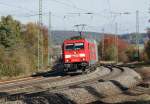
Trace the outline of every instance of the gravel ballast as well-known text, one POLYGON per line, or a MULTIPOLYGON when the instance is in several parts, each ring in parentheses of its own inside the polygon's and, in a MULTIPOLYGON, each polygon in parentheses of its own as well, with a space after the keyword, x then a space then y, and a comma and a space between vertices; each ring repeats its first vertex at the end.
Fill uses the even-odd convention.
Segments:
MULTIPOLYGON (((89 74, 80 76, 71 77, 67 79, 55 82, 51 82, 47 83, 41 85, 39 84, 38 88, 46 89, 49 88, 49 90, 42 93, 28 93, 29 96, 25 97, 25 102, 23 103, 27 104, 27 101, 32 101, 39 102, 41 101, 40 97, 41 98, 47 99, 45 100, 49 102, 49 101, 54 102, 49 104, 84 104, 102 100, 103 99, 106 97, 113 96, 115 96, 122 93, 130 88, 132 88, 139 84, 142 79, 140 75, 136 72, 135 71, 125 67, 123 69, 125 70, 121 71, 117 69, 119 68, 113 68, 112 72, 110 69, 103 67, 101 67, 89 74), (56 101, 58 101, 58 103, 53 103, 56 101), (65 87, 60 87, 59 89, 59 86, 63 86, 65 87), (89 83, 88 80, 91 80, 89 83), (93 82, 92 80, 93 78, 93 82)), ((36 89, 38 92, 38 89, 34 86, 31 87, 33 88, 29 88, 26 90, 36 92, 36 89)), ((33 104, 35 103, 30 103, 33 104)), ((45 103, 48 104, 50 103, 45 103)))
POLYGON ((125 70, 121 75, 114 78, 108 81, 103 82, 91 83, 80 86, 81 85, 72 86, 72 87, 68 89, 58 90, 60 91, 55 91, 55 93, 58 92, 56 93, 61 93, 67 96, 72 100, 76 102, 78 103, 76 104, 83 104, 93 102, 99 100, 104 97, 119 94, 128 89, 129 88, 136 86, 139 82, 139 80, 142 80, 141 76, 137 73, 134 71, 127 68, 124 68, 125 70))

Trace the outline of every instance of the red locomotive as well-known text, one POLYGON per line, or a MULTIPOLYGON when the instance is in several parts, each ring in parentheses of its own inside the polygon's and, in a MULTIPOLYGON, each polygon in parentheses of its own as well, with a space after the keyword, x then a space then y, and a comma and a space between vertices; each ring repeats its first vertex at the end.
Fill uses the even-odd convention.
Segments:
POLYGON ((80 70, 85 71, 86 67, 89 66, 93 65, 94 64, 98 61, 97 44, 95 40, 91 39, 88 39, 83 38, 79 39, 73 39, 65 40, 63 44, 62 49, 63 54, 62 54, 64 66, 64 70, 67 71, 71 71, 80 70))

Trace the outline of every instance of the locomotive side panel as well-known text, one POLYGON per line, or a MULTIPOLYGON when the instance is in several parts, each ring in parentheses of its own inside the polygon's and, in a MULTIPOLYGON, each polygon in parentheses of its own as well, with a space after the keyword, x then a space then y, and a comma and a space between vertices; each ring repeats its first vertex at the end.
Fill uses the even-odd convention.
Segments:
POLYGON ((88 39, 89 43, 89 54, 90 58, 89 61, 90 65, 95 64, 98 60, 98 51, 97 44, 95 40, 92 40, 88 39))

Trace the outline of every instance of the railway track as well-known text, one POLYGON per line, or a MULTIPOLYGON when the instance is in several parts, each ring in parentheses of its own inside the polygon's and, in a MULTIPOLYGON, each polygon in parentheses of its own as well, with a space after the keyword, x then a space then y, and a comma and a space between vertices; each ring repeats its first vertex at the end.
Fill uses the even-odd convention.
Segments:
MULTIPOLYGON (((1 98, 5 98, 5 100, 8 98, 16 96, 14 97, 20 98, 20 96, 22 96, 21 98, 27 97, 27 98, 35 96, 40 96, 42 92, 43 94, 44 92, 55 93, 60 93, 68 96, 69 98, 70 99, 80 104, 81 103, 82 104, 83 103, 83 99, 88 103, 91 101, 93 101, 98 100, 98 96, 93 94, 93 92, 98 93, 103 97, 111 94, 111 95, 115 94, 122 93, 123 90, 126 90, 131 87, 136 86, 137 83, 139 83, 139 81, 137 81, 137 78, 140 79, 140 76, 127 68, 122 68, 114 66, 103 66, 105 67, 98 68, 93 72, 89 74, 76 76, 72 77, 64 77, 64 79, 61 77, 57 79, 54 78, 50 79, 47 78, 46 81, 43 81, 43 79, 35 81, 37 83, 32 83, 32 84, 21 89, 25 89, 23 91, 27 90, 26 89, 26 88, 31 90, 26 92, 20 92, 16 94, 12 94, 12 90, 10 91, 7 89, 12 87, 12 85, 6 86, 0 86, 0 89, 6 88, 8 92, 10 92, 10 95, 1 98), (35 88, 35 84, 36 85, 43 83, 43 88, 39 89, 35 88), (123 81, 125 80, 123 79, 128 80, 128 78, 131 78, 131 81, 123 81), (135 76, 136 78, 136 79, 130 77, 131 75, 132 73, 134 78, 135 76), (82 99, 82 100, 78 100, 81 99, 82 99)), ((28 82, 25 84, 19 84, 13 87, 16 87, 21 86, 19 87, 25 86, 28 82)), ((13 91, 14 92, 16 92, 16 90, 13 91)), ((30 84, 32 82, 31 80, 30 84)))
POLYGON ((61 80, 64 80, 70 77, 71 76, 54 76, 56 77, 50 76, 52 77, 36 77, 28 78, 24 80, 16 80, 8 83, 4 83, 0 85, 0 92, 2 92, 13 93, 18 91, 21 90, 32 87, 32 86, 36 86, 35 87, 39 85, 44 83, 53 82, 61 80))
MULTIPOLYGON (((54 88, 54 87, 63 85, 69 82, 79 81, 79 82, 83 80, 86 81, 87 81, 88 77, 92 76, 92 75, 97 73, 98 70, 96 70, 96 71, 89 74, 75 76, 72 77, 68 75, 67 76, 63 76, 53 77, 43 78, 43 77, 38 79, 34 79, 29 81, 20 81, 16 83, 9 83, 1 85, 0 86, 0 91, 4 91, 8 93, 8 92, 11 93, 18 92, 20 90, 31 89, 35 89, 39 86, 43 84, 43 89, 50 88, 48 87, 54 88), (80 79, 81 76, 84 78, 80 79), (77 80, 74 80, 75 79, 77 80)), ((100 73, 95 77, 94 78, 98 78, 96 77, 100 75, 101 76, 106 73, 106 74, 110 72, 110 70, 103 70, 105 69, 99 71, 102 73, 100 73)), ((93 78, 93 77, 91 78, 92 80, 93 78)))
MULTIPOLYGON (((59 76, 54 77, 50 76, 52 77, 46 77, 48 78, 39 76, 37 77, 29 77, 21 79, 15 80, 10 81, 0 82, 1 86, 0 84, 0 91, 8 91, 12 89, 16 89, 18 86, 18 90, 19 88, 23 88, 23 86, 27 87, 38 84, 39 83, 45 83, 50 81, 52 82, 59 81, 59 79, 64 80, 68 78, 69 76, 62 77, 58 75, 59 76)), ((109 66, 106 67, 109 68, 105 70, 108 70, 109 73, 104 76, 101 77, 103 77, 102 80, 105 80, 111 78, 113 76, 117 76, 117 72, 119 74, 121 71, 117 69, 115 70, 114 70, 109 66)), ((97 77, 93 79, 91 80, 96 80, 97 78, 97 77)), ((86 80, 85 81, 86 83, 86 80)))

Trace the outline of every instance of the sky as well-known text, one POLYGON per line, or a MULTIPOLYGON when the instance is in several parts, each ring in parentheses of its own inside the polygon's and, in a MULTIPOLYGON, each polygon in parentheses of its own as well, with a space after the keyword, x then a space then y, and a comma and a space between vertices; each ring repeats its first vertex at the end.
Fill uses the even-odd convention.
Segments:
MULTIPOLYGON (((43 13, 42 20, 43 24, 48 27, 49 25, 49 12, 51 12, 51 22, 52 30, 72 30, 77 31, 78 29, 74 26, 80 24, 84 24, 86 25, 83 30, 84 31, 102 32, 102 30, 107 33, 115 33, 117 32, 118 34, 131 33, 136 31, 136 12, 138 9, 139 13, 139 24, 140 32, 146 32, 146 28, 150 27, 150 25, 148 21, 150 19, 150 15, 149 11, 150 7, 150 0, 42 0, 43 7, 42 8, 43 13)), ((0 16, 4 16, 11 15, 16 19, 20 21, 25 24, 29 22, 38 22, 39 20, 38 12, 39 10, 39 0, 0 0, 0 16)), ((79 27, 79 30, 82 30, 82 27, 79 27)))

